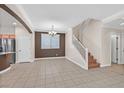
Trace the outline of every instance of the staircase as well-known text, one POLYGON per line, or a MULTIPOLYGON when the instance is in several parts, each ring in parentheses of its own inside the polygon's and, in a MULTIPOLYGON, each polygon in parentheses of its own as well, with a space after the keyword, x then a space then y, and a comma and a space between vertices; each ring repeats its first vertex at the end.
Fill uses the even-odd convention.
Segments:
POLYGON ((81 55, 84 59, 87 64, 88 62, 88 69, 96 68, 100 67, 100 64, 96 62, 96 60, 93 56, 93 54, 92 56, 90 52, 88 52, 88 49, 82 45, 80 41, 79 41, 74 35, 72 39, 73 43, 81 55))
POLYGON ((72 29, 73 30, 72 37, 72 41, 74 45, 77 49, 83 58, 85 62, 86 65, 87 63, 87 68, 89 69, 96 68, 100 67, 100 63, 97 63, 97 61, 93 56, 93 54, 92 56, 88 48, 88 46, 87 48, 83 41, 83 39, 87 39, 83 37, 83 33, 81 32, 85 31, 85 30, 87 27, 90 21, 90 19, 88 19, 84 21, 80 24, 79 24, 72 29))
POLYGON ((100 64, 96 62, 96 58, 95 60, 94 57, 90 54, 92 53, 88 53, 88 69, 95 68, 96 68, 100 67, 100 64))

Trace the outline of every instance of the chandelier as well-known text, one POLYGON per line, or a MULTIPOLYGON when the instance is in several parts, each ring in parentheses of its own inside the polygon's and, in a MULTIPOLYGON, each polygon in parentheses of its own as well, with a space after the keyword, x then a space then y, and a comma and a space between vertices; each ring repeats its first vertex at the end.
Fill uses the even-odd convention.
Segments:
POLYGON ((47 33, 51 36, 55 36, 57 33, 56 31, 55 33, 54 26, 53 24, 52 27, 50 31, 47 33))

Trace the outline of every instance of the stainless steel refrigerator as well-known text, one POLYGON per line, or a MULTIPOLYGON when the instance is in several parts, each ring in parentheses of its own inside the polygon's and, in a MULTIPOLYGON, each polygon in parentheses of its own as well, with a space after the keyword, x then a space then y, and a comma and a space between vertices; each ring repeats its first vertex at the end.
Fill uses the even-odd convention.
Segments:
POLYGON ((14 64, 16 60, 15 47, 15 39, 13 38, 0 38, 0 53, 5 52, 10 54, 10 58, 9 56, 10 60, 8 61, 12 64, 14 64))

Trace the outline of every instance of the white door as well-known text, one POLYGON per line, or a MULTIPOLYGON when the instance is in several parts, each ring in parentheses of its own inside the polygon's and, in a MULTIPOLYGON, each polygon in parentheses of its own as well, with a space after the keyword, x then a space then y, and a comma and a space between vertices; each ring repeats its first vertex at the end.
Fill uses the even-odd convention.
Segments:
POLYGON ((124 64, 124 34, 122 34, 121 37, 121 52, 120 50, 121 54, 121 60, 119 64, 124 64))
POLYGON ((118 35, 112 35, 111 40, 111 55, 112 63, 118 63, 119 59, 119 52, 118 54, 119 50, 119 41, 118 43, 119 39, 118 35))
POLYGON ((16 45, 17 53, 17 62, 29 62, 31 58, 31 42, 30 37, 22 36, 24 37, 21 37, 17 38, 17 43, 16 41, 17 45, 16 43, 17 47, 16 45))

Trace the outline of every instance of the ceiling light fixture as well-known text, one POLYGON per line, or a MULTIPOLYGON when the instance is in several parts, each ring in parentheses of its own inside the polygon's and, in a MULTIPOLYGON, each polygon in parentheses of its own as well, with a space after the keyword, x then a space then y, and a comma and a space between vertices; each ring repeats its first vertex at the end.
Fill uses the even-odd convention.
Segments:
POLYGON ((55 33, 54 26, 53 24, 52 27, 50 31, 49 30, 48 34, 53 37, 54 36, 58 33, 56 31, 55 33))

